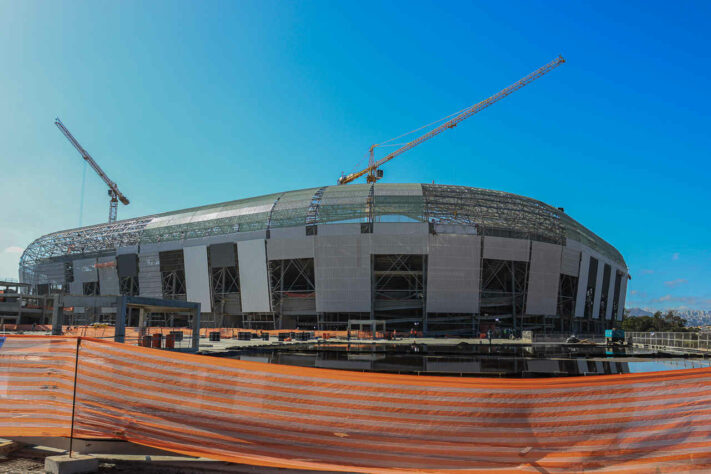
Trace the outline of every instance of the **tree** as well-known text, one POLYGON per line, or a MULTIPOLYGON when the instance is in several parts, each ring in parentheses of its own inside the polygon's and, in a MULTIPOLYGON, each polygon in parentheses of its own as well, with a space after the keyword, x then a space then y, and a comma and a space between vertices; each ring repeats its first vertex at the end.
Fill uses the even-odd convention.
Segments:
POLYGON ((635 332, 648 332, 652 331, 661 332, 681 332, 694 331, 694 329, 686 327, 686 320, 677 315, 674 311, 671 310, 664 314, 660 311, 655 312, 653 316, 640 316, 626 317, 621 324, 621 328, 626 331, 635 332))

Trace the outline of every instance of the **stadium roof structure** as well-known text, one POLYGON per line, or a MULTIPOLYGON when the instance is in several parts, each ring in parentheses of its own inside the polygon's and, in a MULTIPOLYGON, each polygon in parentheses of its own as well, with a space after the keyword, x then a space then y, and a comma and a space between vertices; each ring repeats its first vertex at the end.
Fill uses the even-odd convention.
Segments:
POLYGON ((461 186, 429 184, 376 183, 314 188, 272 194, 256 197, 56 232, 40 237, 27 247, 20 260, 20 272, 29 271, 36 264, 64 257, 68 259, 105 254, 122 247, 211 236, 298 226, 312 226, 331 223, 414 222, 440 224, 456 224, 476 227, 477 234, 518 238, 561 244, 570 239, 580 242, 619 264, 626 266, 621 254, 612 246, 559 209, 533 199, 505 192, 461 186))

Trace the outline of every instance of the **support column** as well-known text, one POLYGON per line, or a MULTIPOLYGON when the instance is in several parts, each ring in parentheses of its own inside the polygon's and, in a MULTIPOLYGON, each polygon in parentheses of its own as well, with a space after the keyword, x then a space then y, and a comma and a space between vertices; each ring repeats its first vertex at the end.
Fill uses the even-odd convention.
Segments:
POLYGON ((60 295, 55 294, 53 297, 52 324, 52 335, 62 335, 62 330, 63 308, 60 295))
POLYGON ((18 328, 18 330, 21 323, 22 313, 22 293, 18 293, 18 300, 17 298, 18 304, 18 310, 16 322, 18 328))
POLYGON ((197 302, 195 308, 193 309, 192 328, 192 350, 196 352, 199 350, 200 326, 201 304, 197 302))
POLYGON ((116 316, 115 327, 115 332, 114 341, 117 342, 124 343, 125 341, 126 316, 127 314, 127 298, 125 295, 117 298, 116 316))
POLYGON ((145 335, 146 326, 145 315, 145 309, 142 307, 140 307, 139 310, 138 333, 139 341, 142 345, 142 340, 144 335, 145 335))
MULTIPOLYGON (((515 334, 517 328, 516 325, 516 306, 517 302, 516 293, 516 284, 515 265, 513 261, 510 262, 511 267, 512 289, 512 328, 515 334)), ((544 324, 544 333, 545 331, 545 322, 544 324)))

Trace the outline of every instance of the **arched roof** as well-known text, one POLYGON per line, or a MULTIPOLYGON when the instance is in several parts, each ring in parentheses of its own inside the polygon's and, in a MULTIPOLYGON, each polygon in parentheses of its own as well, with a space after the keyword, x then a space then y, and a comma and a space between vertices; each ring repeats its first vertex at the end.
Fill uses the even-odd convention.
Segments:
POLYGON ((478 234, 514 237, 563 244, 568 238, 582 243, 624 266, 624 260, 615 248, 560 210, 534 199, 505 192, 460 186, 427 184, 379 183, 332 186, 284 192, 108 223, 57 232, 40 237, 27 247, 20 260, 21 271, 37 263, 59 257, 90 255, 128 246, 286 227, 352 222, 421 222, 475 226, 478 234))

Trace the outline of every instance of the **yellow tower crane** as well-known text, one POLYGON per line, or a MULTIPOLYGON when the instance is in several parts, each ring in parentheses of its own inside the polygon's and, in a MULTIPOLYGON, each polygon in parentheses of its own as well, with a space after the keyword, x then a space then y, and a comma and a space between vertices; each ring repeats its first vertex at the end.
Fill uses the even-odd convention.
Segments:
POLYGON ((91 166, 108 187, 108 195, 110 198, 109 223, 114 223, 117 219, 117 209, 119 200, 124 205, 129 205, 129 200, 125 195, 121 193, 116 184, 108 177, 91 156, 79 143, 75 138, 58 118, 55 118, 55 124, 63 134, 75 148, 86 162, 91 166))
POLYGON ((383 172, 379 168, 384 164, 408 150, 446 130, 454 127, 464 120, 479 112, 554 69, 566 61, 563 56, 557 58, 492 96, 458 113, 455 117, 416 139, 411 141, 377 161, 374 160, 374 151, 379 144, 372 145, 369 151, 370 155, 368 167, 360 171, 341 176, 338 180, 338 184, 347 184, 365 175, 368 183, 373 183, 382 178, 383 172))

